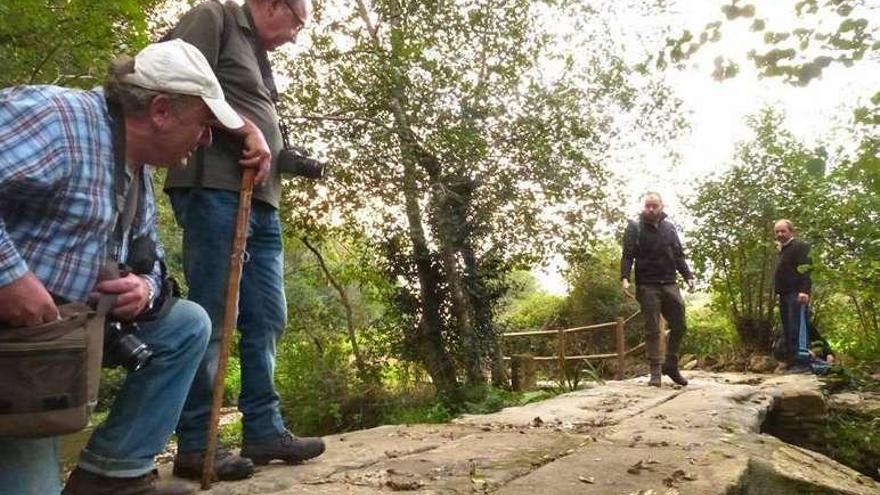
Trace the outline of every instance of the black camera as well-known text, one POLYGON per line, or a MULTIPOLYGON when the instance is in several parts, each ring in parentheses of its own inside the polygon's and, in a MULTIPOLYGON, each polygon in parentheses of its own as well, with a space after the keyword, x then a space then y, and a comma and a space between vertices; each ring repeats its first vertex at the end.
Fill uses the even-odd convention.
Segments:
POLYGON ((315 159, 309 157, 303 150, 293 147, 287 147, 279 152, 277 160, 278 166, 281 172, 311 179, 319 179, 324 176, 325 168, 325 164, 315 159))
MULTIPOLYGON (((104 351, 103 366, 108 367, 121 366, 129 371, 138 371, 147 365, 153 357, 153 353, 149 346, 134 334, 139 328, 137 323, 133 321, 115 321, 109 320, 105 326, 104 341, 104 351)), ((118 264, 106 278, 124 277, 129 273, 143 274, 150 273, 156 260, 154 254, 156 250, 155 242, 146 235, 132 239, 128 259, 129 264, 118 264)))
POLYGON ((289 128, 284 121, 280 121, 279 125, 282 137, 284 148, 278 153, 277 162, 279 170, 283 173, 313 179, 319 179, 323 177, 326 168, 325 164, 309 156, 305 150, 291 146, 289 138, 289 128))
POLYGON ((154 355, 149 346, 133 334, 138 330, 138 325, 133 322, 120 322, 114 321, 107 324, 104 339, 104 365, 108 367, 121 366, 131 372, 140 370, 148 364, 154 355))

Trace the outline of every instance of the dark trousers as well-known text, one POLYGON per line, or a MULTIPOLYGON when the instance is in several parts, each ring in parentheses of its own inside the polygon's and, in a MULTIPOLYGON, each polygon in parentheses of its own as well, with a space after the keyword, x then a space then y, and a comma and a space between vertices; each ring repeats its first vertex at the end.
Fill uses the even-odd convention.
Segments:
POLYGON ((789 364, 809 364, 810 360, 807 323, 808 324, 810 316, 810 309, 808 304, 799 304, 797 300, 797 293, 779 295, 779 303, 785 359, 789 364))
POLYGON ((677 361, 683 337, 686 332, 685 307, 678 286, 674 284, 643 284, 636 287, 636 297, 640 305, 645 325, 646 342, 648 358, 651 364, 659 364, 661 359, 660 352, 660 314, 666 319, 670 330, 666 352, 667 360, 677 361))

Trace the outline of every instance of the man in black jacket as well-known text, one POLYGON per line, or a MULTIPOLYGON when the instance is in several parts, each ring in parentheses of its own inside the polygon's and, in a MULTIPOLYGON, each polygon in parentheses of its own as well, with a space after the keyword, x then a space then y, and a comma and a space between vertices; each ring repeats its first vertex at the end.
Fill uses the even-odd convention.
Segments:
POLYGON ((793 371, 805 371, 810 362, 808 327, 810 319, 811 279, 810 272, 810 244, 794 237, 792 221, 781 219, 774 224, 774 234, 780 248, 774 279, 775 291, 778 297, 783 339, 783 356, 793 371))
POLYGON ((643 195, 643 210, 638 221, 630 222, 624 234, 621 264, 621 282, 624 293, 631 298, 629 276, 635 262, 636 292, 635 297, 639 302, 644 319, 650 371, 649 385, 659 387, 661 383, 661 371, 668 376, 677 384, 684 386, 689 382, 680 374, 678 367, 678 355, 686 328, 684 303, 676 283, 678 271, 687 283, 689 292, 693 292, 695 286, 694 277, 686 262, 681 244, 674 226, 666 219, 660 194, 651 192, 643 195), (670 329, 665 362, 661 368, 659 318, 661 314, 667 320, 670 329))

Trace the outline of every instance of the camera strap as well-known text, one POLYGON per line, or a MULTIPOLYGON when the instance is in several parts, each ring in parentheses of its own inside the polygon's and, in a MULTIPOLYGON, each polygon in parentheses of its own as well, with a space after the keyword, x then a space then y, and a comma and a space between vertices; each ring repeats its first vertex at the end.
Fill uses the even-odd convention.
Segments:
POLYGON ((140 198, 141 181, 142 169, 131 174, 131 180, 127 181, 128 175, 126 160, 126 137, 124 117, 118 104, 108 101, 107 103, 111 126, 114 156, 114 196, 118 215, 113 235, 112 257, 119 262, 124 262, 121 257, 124 246, 136 213, 140 198))
MULTIPOLYGON (((107 100, 108 113, 110 117, 114 158, 114 197, 116 205, 117 217, 112 239, 111 258, 106 261, 99 276, 99 280, 115 279, 119 277, 119 269, 117 264, 122 262, 122 251, 135 216, 140 199, 141 177, 141 169, 131 175, 131 181, 127 181, 126 137, 125 122, 121 107, 117 103, 107 100)), ((115 304, 116 295, 104 295, 99 298, 96 310, 99 315, 106 315, 115 304)))

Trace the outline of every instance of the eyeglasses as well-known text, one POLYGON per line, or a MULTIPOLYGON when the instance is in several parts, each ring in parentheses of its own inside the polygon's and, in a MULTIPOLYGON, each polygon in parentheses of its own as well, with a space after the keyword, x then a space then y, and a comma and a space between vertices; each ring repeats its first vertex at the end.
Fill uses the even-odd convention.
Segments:
POLYGON ((292 2, 288 0, 284 0, 284 4, 287 6, 294 18, 296 24, 293 28, 294 34, 298 34, 304 27, 307 20, 299 15, 292 2))

